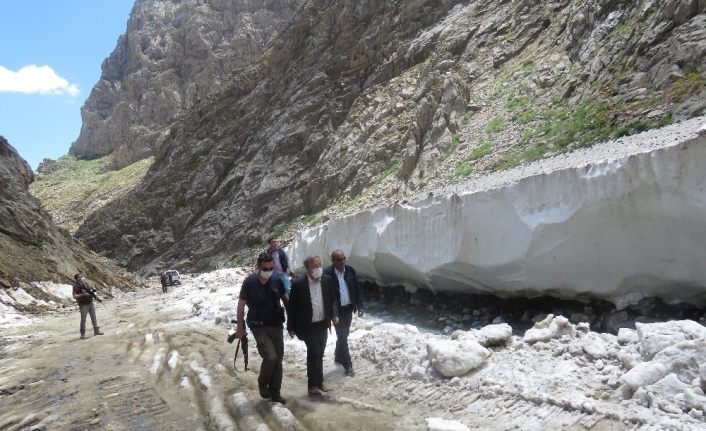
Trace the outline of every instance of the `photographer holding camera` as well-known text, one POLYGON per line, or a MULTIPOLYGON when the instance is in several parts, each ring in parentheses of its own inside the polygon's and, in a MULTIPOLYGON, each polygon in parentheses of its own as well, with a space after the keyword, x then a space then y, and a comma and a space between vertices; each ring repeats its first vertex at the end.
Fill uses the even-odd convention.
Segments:
POLYGON ((90 315, 94 331, 94 335, 103 335, 98 326, 93 299, 95 299, 101 302, 95 294, 95 290, 88 287, 84 275, 79 273, 74 276, 75 282, 73 289, 73 297, 77 302, 79 306, 81 318, 80 323, 80 339, 86 339, 85 330, 86 316, 90 315))
POLYGON ((282 381, 282 362, 284 353, 283 330, 283 324, 285 320, 284 308, 280 300, 286 305, 288 298, 284 284, 278 277, 272 277, 274 266, 272 255, 263 251, 258 257, 256 272, 248 276, 241 287, 237 309, 237 328, 235 337, 242 340, 246 335, 244 315, 245 306, 248 306, 247 324, 256 340, 258 351, 263 360, 258 379, 258 383, 260 394, 263 398, 270 398, 273 402, 286 403, 280 393, 282 381))

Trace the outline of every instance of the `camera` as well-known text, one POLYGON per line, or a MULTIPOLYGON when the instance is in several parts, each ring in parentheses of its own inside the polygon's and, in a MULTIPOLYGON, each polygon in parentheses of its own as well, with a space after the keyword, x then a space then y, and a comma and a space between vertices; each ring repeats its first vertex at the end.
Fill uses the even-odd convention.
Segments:
MULTIPOLYGON (((235 339, 236 341, 236 337, 237 331, 233 333, 228 335, 227 340, 227 342, 232 344, 235 339)), ((233 319, 232 321, 231 319, 231 323, 237 323, 237 321, 233 319)))

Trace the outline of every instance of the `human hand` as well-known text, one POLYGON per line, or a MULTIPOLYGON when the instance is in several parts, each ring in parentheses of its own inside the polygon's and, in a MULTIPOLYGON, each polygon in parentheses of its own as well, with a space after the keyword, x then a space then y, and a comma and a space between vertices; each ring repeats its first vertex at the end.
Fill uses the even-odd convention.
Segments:
POLYGON ((334 325, 336 325, 339 323, 339 319, 338 316, 334 316, 332 320, 334 325))
POLYGON ((245 328, 241 325, 238 325, 236 332, 236 338, 238 339, 242 339, 246 334, 245 328))
POLYGON ((359 308, 358 311, 358 316, 361 317, 365 314, 365 310, 363 308, 359 308))

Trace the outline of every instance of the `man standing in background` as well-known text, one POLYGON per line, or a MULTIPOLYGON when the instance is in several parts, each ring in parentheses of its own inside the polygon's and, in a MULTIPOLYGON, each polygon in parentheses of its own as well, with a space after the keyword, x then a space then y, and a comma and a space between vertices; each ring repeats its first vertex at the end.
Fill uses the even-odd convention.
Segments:
POLYGON ((291 284, 288 276, 289 270, 289 261, 287 256, 283 249, 280 247, 276 238, 268 238, 268 247, 265 251, 271 254, 274 262, 274 271, 273 276, 279 278, 282 282, 288 295, 291 289, 291 284))
POLYGON ((317 396, 332 389, 323 385, 323 359, 328 333, 332 320, 334 325, 338 323, 338 311, 335 288, 331 278, 323 274, 320 256, 311 256, 306 258, 304 264, 307 274, 293 282, 288 308, 287 328, 290 336, 296 336, 305 342, 307 349, 307 367, 308 395, 317 396))
POLYGON ((348 345, 348 337, 353 316, 356 311, 360 317, 364 314, 362 293, 358 285, 356 271, 350 266, 345 264, 346 258, 345 253, 341 250, 335 250, 331 255, 332 265, 328 267, 324 270, 324 274, 329 276, 334 282, 337 293, 339 306, 338 310, 339 318, 339 322, 335 326, 337 338, 334 360, 343 366, 345 375, 353 377, 355 373, 352 366, 352 362, 348 345))
POLYGON ((79 273, 74 276, 75 282, 73 289, 73 297, 77 302, 79 306, 81 318, 80 323, 80 339, 86 339, 85 331, 86 315, 90 315, 94 331, 94 335, 103 335, 98 325, 95 310, 95 305, 93 301, 93 296, 90 294, 88 286, 83 275, 79 273))

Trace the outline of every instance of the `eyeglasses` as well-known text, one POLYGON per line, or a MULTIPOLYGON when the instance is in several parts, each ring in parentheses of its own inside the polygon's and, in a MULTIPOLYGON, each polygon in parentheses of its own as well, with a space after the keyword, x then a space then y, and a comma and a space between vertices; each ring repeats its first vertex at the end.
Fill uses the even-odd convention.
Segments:
POLYGON ((346 257, 344 256, 342 257, 337 257, 332 260, 336 261, 345 261, 346 259, 346 257))

